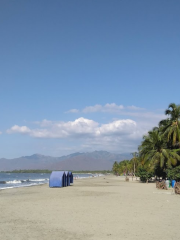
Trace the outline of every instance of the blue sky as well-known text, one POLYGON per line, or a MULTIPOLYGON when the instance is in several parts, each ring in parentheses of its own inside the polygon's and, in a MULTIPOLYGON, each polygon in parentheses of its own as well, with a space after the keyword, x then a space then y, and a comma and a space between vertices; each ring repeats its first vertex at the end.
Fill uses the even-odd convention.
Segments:
POLYGON ((179 103, 180 49, 180 13, 180 2, 164 0, 126 0, 91 0, 49 1, 45 0, 31 1, 11 1, 1 0, 0 5, 0 109, 1 113, 0 124, 0 156, 9 158, 36 153, 58 156, 78 151, 106 150, 119 153, 136 151, 143 135, 163 118, 163 112, 171 102, 179 103))

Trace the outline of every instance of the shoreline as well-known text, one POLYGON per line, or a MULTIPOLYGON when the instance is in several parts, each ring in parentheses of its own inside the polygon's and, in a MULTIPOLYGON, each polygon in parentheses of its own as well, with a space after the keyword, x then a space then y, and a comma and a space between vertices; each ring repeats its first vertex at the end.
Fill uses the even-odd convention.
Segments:
POLYGON ((7 240, 41 239, 46 240, 55 240, 60 239, 67 240, 104 240, 108 239, 115 240, 119 239, 136 240, 147 240, 163 238, 163 240, 178 239, 179 233, 179 225, 178 220, 180 216, 180 205, 179 198, 174 195, 168 194, 155 194, 161 192, 155 188, 155 183, 146 184, 142 184, 138 182, 125 182, 122 177, 118 177, 111 175, 105 175, 100 177, 81 179, 76 180, 72 186, 63 188, 49 188, 48 184, 39 185, 29 188, 20 188, 8 189, 5 191, 0 191, 0 198, 1 214, 0 239, 7 240))
MULTIPOLYGON (((45 184, 49 184, 49 180, 50 174, 45 174, 43 180, 41 175, 44 175, 42 174, 32 173, 19 173, 19 176, 17 172, 16 175, 13 173, 11 174, 3 173, 3 175, 0 175, 0 177, 2 180, 0 182, 0 190, 3 190, 16 188, 27 187, 31 187, 40 185, 45 184), (22 176, 21 174, 22 174, 24 175, 22 176)), ((82 173, 80 174, 74 173, 74 180, 81 179, 104 176, 102 175, 104 174, 90 174, 92 173, 86 174, 82 173)))

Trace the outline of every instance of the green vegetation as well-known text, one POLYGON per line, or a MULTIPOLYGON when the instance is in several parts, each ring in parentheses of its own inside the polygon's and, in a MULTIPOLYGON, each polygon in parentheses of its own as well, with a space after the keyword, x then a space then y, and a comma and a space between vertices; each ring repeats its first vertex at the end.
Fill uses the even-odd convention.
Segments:
POLYGON ((145 168, 144 167, 140 167, 139 166, 138 171, 136 175, 138 177, 140 177, 140 179, 142 182, 146 182, 150 180, 154 175, 153 171, 149 171, 145 168))
POLYGON ((88 170, 84 171, 74 171, 72 172, 82 174, 89 173, 96 174, 94 173, 101 174, 109 174, 113 173, 113 172, 109 170, 105 170, 99 171, 101 170, 93 171, 88 170))
MULTIPOLYGON (((38 169, 34 170, 30 170, 26 169, 28 170, 19 170, 7 171, 3 171, 1 172, 8 173, 50 173, 53 171, 51 170, 46 170, 48 169, 44 170, 36 170, 38 169)), ((73 171, 71 172, 82 174, 89 173, 96 174, 94 173, 101 174, 107 174, 112 173, 112 171, 106 170, 98 171, 100 170, 96 171, 91 171, 85 170, 87 171, 73 171)), ((57 168, 56 170, 58 171, 57 168)))
POLYGON ((140 177, 141 181, 145 182, 149 180, 153 176, 165 179, 166 178, 180 180, 180 106, 173 103, 169 105, 167 110, 165 110, 165 114, 169 117, 159 122, 159 126, 155 127, 144 136, 140 146, 139 145, 138 152, 132 153, 133 157, 131 160, 125 160, 119 163, 115 162, 112 170, 114 174, 119 175, 133 176, 140 177))
POLYGON ((167 170, 167 175, 168 179, 173 180, 180 181, 180 166, 177 166, 177 167, 170 169, 167 170))

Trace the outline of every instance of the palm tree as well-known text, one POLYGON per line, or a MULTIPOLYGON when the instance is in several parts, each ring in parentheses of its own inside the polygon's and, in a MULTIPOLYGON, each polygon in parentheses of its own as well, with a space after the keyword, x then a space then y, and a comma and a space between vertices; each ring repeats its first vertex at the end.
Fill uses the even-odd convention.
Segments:
POLYGON ((112 171, 116 174, 118 173, 118 170, 119 166, 117 162, 115 161, 113 165, 112 171))
POLYGON ((130 170, 131 170, 131 165, 129 160, 125 160, 121 162, 121 171, 125 173, 126 175, 126 181, 128 179, 128 175, 130 170))
POLYGON ((168 143, 171 140, 173 148, 176 144, 179 146, 180 138, 180 105, 177 105, 173 103, 169 104, 169 105, 167 110, 165 110, 165 114, 170 116, 168 117, 170 118, 160 121, 159 126, 164 135, 167 136, 168 143))
POLYGON ((180 161, 180 157, 174 150, 170 149, 168 149, 167 144, 166 138, 161 133, 159 129, 157 128, 152 131, 148 132, 148 135, 143 137, 144 140, 139 148, 140 152, 140 156, 145 159, 146 164, 148 164, 153 168, 156 166, 160 166, 161 168, 165 168, 169 167, 173 165, 174 167, 177 163, 177 161, 180 161))
POLYGON ((130 154, 133 155, 133 158, 131 159, 133 163, 133 172, 135 176, 136 170, 136 168, 138 164, 138 153, 137 152, 134 152, 130 154))

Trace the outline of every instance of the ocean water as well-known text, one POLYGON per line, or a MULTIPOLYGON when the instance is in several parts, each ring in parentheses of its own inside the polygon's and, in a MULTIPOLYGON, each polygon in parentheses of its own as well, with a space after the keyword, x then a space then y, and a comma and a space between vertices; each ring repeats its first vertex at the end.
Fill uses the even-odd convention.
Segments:
MULTIPOLYGON (((25 187, 35 186, 38 185, 45 184, 49 183, 49 180, 50 174, 46 173, 0 173, 0 190, 12 188, 25 187)), ((74 180, 83 178, 96 177, 101 175, 99 174, 80 174, 74 173, 73 176, 74 176, 74 180)))

